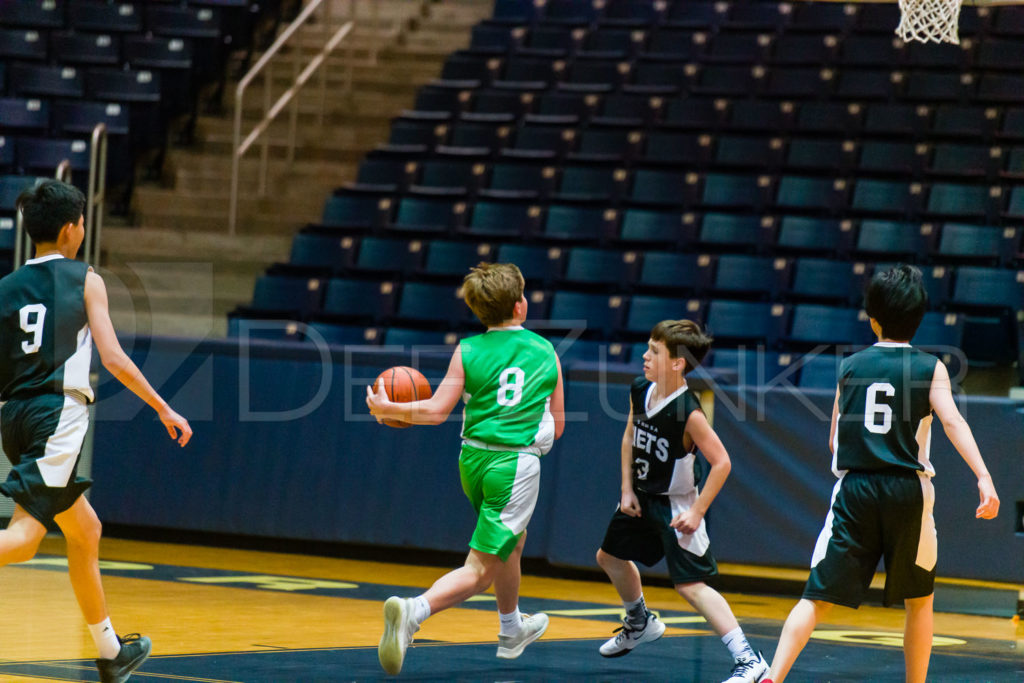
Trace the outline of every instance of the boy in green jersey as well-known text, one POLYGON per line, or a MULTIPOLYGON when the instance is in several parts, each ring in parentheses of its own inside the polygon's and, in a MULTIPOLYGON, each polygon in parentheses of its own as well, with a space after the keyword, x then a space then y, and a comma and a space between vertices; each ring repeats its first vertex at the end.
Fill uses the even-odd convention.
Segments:
POLYGON ((68 568, 72 587, 100 654, 96 662, 102 683, 122 683, 148 656, 151 646, 149 638, 135 634, 119 638, 110 624, 99 568, 100 520, 83 494, 92 482, 77 475, 78 460, 89 421, 88 406, 95 399, 89 380, 93 341, 103 364, 113 376, 153 408, 171 436, 183 447, 193 434, 188 422, 167 405, 121 348, 109 317, 107 294, 102 278, 87 264, 74 260, 84 237, 83 215, 84 197, 75 187, 58 181, 48 181, 23 193, 16 202, 35 247, 35 257, 0 281, 0 433, 12 469, 0 491, 17 503, 9 525, 0 532, 0 566, 32 559, 50 523, 56 523, 66 539, 68 568))
POLYGON ((548 452, 565 427, 562 372, 551 343, 522 327, 528 313, 523 278, 516 265, 482 263, 465 276, 464 295, 468 306, 488 329, 485 333, 463 339, 453 354, 446 376, 430 399, 407 403, 389 402, 383 383, 367 388, 367 404, 378 421, 389 419, 415 424, 439 424, 445 421, 461 397, 465 402, 459 465, 463 489, 479 516, 465 564, 436 581, 430 589, 416 598, 391 597, 384 604, 385 628, 378 650, 381 665, 390 675, 400 673, 406 650, 419 626, 430 615, 460 603, 494 585, 500 620, 498 658, 514 659, 546 630, 548 619, 544 613, 526 617, 519 612, 520 559, 528 524, 539 492, 540 456, 548 452))

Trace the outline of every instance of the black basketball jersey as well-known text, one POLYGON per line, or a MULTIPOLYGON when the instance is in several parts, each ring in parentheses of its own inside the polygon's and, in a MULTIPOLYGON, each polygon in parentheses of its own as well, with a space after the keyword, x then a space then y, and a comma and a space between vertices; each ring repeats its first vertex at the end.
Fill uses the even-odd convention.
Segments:
POLYGON ((0 400, 4 401, 50 393, 59 394, 75 393, 90 402, 94 399, 89 379, 92 350, 92 342, 84 300, 84 284, 89 265, 57 255, 50 255, 27 261, 23 267, 0 280, 0 400))
POLYGON ((833 469, 837 475, 844 470, 866 471, 899 467, 935 474, 929 459, 931 415, 931 408, 929 396, 937 358, 904 343, 880 342, 843 360, 840 368, 838 418, 834 447, 833 469))
POLYGON ((631 385, 630 394, 633 417, 633 441, 632 448, 634 489, 651 494, 679 494, 691 491, 700 482, 700 472, 695 456, 696 446, 688 450, 683 442, 687 421, 692 412, 701 409, 699 401, 685 386, 664 399, 659 404, 648 406, 648 399, 653 393, 655 384, 640 376, 631 385))

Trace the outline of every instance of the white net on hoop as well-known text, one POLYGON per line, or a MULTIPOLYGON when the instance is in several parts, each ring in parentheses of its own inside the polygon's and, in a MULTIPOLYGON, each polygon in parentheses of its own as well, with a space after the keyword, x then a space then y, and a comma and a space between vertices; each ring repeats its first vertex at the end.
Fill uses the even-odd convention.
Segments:
POLYGON ((915 41, 959 44, 958 23, 962 0, 898 0, 901 13, 901 20, 895 32, 905 42, 915 41))

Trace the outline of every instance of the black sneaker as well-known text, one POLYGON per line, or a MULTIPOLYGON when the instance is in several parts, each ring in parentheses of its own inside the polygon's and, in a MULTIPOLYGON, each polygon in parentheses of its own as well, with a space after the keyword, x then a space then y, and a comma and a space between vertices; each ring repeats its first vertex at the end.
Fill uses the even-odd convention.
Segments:
POLYGON ((149 656, 151 649, 151 642, 149 638, 135 633, 117 637, 122 647, 116 658, 112 659, 95 659, 100 676, 100 683, 123 683, 129 679, 131 673, 139 667, 149 656))

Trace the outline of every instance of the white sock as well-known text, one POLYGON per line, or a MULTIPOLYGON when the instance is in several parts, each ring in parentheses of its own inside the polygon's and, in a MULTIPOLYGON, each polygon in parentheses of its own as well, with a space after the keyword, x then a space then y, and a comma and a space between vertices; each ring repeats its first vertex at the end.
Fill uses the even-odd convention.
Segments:
POLYGON ((505 614, 499 612, 500 626, 500 635, 511 636, 516 635, 519 631, 522 625, 522 617, 517 605, 513 613, 505 614))
POLYGON ((623 603, 626 613, 626 620, 633 626, 642 626, 646 624, 647 612, 643 594, 641 593, 640 597, 635 601, 624 601, 623 603))
POLYGON ((412 616, 418 625, 423 623, 431 614, 431 609, 428 600, 422 595, 412 598, 413 603, 412 616))
POLYGON ((743 632, 741 627, 737 627, 722 637, 722 641, 727 647, 735 660, 746 659, 756 659, 757 655, 752 649, 747 640, 743 632))
POLYGON ((89 625, 88 627, 99 652, 99 657, 103 659, 113 659, 117 657, 120 651, 121 647, 120 643, 108 617, 104 621, 94 625, 89 625))

